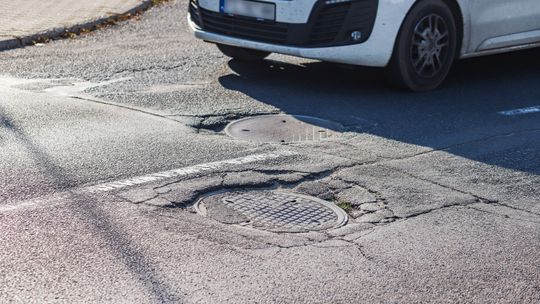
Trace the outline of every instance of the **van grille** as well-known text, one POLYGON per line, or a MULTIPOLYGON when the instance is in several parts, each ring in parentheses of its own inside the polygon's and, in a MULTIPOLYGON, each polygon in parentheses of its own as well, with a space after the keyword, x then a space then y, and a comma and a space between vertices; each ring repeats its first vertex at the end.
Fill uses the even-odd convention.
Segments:
POLYGON ((209 31, 226 35, 258 41, 280 44, 285 44, 287 39, 287 33, 288 27, 286 23, 264 22, 253 19, 233 17, 209 11, 204 9, 200 9, 204 29, 209 31))
POLYGON ((337 5, 324 7, 319 14, 313 27, 310 39, 310 44, 317 45, 330 43, 334 41, 342 27, 350 7, 350 3, 344 3, 337 5))
POLYGON ((192 20, 203 30, 218 34, 255 41, 283 45, 307 47, 319 47, 344 45, 364 42, 368 39, 374 26, 378 5, 378 0, 353 0, 349 2, 333 4, 326 4, 324 0, 319 0, 315 5, 307 24, 302 24, 262 21, 246 17, 231 16, 212 11, 199 7, 197 0, 189 0, 189 12, 192 20), (352 41, 349 34, 353 31, 362 31, 362 39, 358 41, 352 41))

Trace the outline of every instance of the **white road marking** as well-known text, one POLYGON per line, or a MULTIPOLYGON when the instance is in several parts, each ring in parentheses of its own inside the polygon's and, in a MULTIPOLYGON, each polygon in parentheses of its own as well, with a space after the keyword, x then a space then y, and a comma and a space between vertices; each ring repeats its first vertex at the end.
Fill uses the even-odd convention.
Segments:
POLYGON ((505 111, 498 112, 498 114, 504 115, 507 116, 512 116, 528 114, 535 113, 539 113, 540 111, 540 105, 536 106, 535 106, 524 108, 516 109, 505 111))
POLYGON ((43 78, 34 78, 32 79, 18 78, 7 75, 0 75, 0 92, 10 91, 8 90, 26 91, 15 87, 19 85, 38 83, 50 83, 52 87, 46 88, 41 92, 62 96, 68 96, 81 94, 84 91, 91 88, 103 86, 119 82, 130 80, 132 77, 126 77, 109 80, 98 83, 81 81, 75 79, 61 78, 51 78, 47 79, 43 78))
POLYGON ((284 151, 280 152, 256 154, 238 158, 201 164, 172 170, 150 174, 123 180, 105 183, 92 186, 75 189, 53 194, 11 204, 0 205, 0 213, 5 212, 9 212, 30 210, 38 208, 48 208, 57 206, 70 200, 77 194, 107 192, 133 186, 139 186, 147 183, 156 182, 169 178, 178 178, 203 173, 208 173, 222 169, 228 166, 247 164, 262 161, 277 159, 284 157, 299 155, 299 153, 291 151, 284 151))
POLYGON ((33 210, 43 208, 50 208, 58 206, 63 204, 71 198, 72 194, 69 192, 61 192, 58 193, 47 195, 40 197, 13 203, 4 204, 0 205, 0 212, 8 212, 24 210, 25 211, 29 210, 33 210))
POLYGON ((119 82, 126 81, 131 79, 131 77, 125 77, 111 80, 98 83, 88 82, 72 82, 68 85, 63 85, 55 86, 45 89, 44 92, 62 96, 76 96, 80 94, 86 90, 92 88, 99 87, 119 82))
POLYGON ((101 192, 106 192, 121 189, 127 187, 145 184, 151 182, 155 182, 169 178, 175 178, 184 177, 201 173, 215 171, 223 168, 229 165, 239 165, 275 159, 283 157, 298 155, 298 153, 290 151, 285 151, 281 152, 258 154, 233 159, 201 164, 162 172, 150 174, 118 181, 105 183, 92 186, 81 189, 82 192, 96 193, 101 192))

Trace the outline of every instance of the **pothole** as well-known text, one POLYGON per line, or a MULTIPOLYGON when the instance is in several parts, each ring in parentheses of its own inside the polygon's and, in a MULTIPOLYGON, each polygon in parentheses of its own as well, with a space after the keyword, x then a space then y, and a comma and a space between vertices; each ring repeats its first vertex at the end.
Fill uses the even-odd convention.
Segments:
POLYGON ((334 204, 317 198, 284 191, 267 191, 240 191, 220 193, 204 197, 197 202, 195 206, 198 213, 223 223, 230 224, 236 224, 274 232, 302 232, 326 230, 342 226, 347 223, 348 217, 346 213, 334 204))
POLYGON ((246 118, 232 122, 225 129, 226 134, 232 137, 243 140, 264 143, 286 143, 312 141, 320 141, 342 137, 344 128, 341 124, 327 120, 309 116, 278 114, 276 115, 266 115, 246 118))

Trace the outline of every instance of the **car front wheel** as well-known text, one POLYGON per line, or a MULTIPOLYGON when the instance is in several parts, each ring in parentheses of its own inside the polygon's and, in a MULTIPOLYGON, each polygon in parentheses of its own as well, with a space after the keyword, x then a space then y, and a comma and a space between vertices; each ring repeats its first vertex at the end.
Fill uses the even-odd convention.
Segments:
POLYGON ((440 0, 422 0, 413 7, 404 21, 397 39, 392 58, 388 68, 389 75, 392 81, 400 87, 414 91, 427 91, 437 88, 444 80, 448 74, 456 56, 457 46, 456 21, 449 7, 440 0))

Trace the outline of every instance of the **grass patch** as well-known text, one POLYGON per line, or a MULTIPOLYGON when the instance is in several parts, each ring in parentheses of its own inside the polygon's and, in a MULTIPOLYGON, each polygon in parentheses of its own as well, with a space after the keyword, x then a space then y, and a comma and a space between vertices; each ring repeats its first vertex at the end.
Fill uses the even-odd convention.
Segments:
POLYGON ((164 3, 170 0, 152 0, 152 5, 159 5, 164 3))
POLYGON ((336 205, 342 209, 347 212, 350 212, 353 208, 352 209, 352 204, 348 202, 344 201, 339 201, 335 203, 337 204, 336 205))

